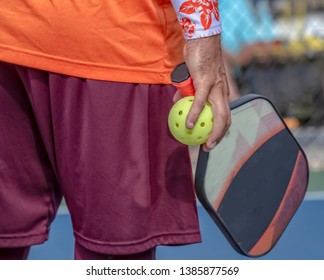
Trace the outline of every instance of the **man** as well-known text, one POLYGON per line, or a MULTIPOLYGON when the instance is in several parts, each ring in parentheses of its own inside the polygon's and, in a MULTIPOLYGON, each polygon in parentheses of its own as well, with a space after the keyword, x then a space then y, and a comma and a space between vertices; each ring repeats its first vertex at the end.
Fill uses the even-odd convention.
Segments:
POLYGON ((217 1, 206 0, 190 1, 145 0, 137 1, 23 1, 13 0, 1 5, 0 11, 0 137, 0 256, 4 259, 26 259, 30 245, 44 242, 63 194, 71 214, 76 242, 75 259, 154 259, 155 247, 162 244, 186 244, 200 241, 195 200, 193 190, 188 149, 174 140, 167 130, 167 114, 173 102, 181 97, 170 84, 169 75, 175 65, 185 59, 197 94, 187 121, 188 128, 192 128, 207 99, 212 104, 215 125, 204 147, 207 152, 220 141, 230 124, 228 101, 228 89, 219 40, 221 29, 218 17, 217 1), (182 42, 181 29, 176 16, 184 29, 186 42, 182 42))

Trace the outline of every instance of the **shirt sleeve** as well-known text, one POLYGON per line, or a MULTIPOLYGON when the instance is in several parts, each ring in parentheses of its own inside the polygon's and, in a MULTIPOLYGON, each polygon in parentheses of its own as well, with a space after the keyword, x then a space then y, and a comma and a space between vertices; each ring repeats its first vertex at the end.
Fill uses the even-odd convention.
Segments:
POLYGON ((183 30, 184 36, 186 40, 195 39, 203 37, 207 37, 219 34, 222 32, 221 22, 220 19, 218 5, 218 0, 171 0, 173 6, 178 17, 179 22, 181 25, 183 30))

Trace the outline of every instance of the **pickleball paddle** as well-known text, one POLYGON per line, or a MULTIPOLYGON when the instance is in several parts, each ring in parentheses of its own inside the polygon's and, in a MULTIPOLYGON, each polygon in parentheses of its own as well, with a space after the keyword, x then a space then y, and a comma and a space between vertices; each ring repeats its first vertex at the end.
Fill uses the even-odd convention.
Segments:
MULTIPOLYGON (((239 253, 251 257, 259 257, 269 252, 279 240, 304 198, 307 189, 309 173, 306 155, 270 100, 260 95, 250 94, 240 98, 230 104, 232 123, 227 133, 221 142, 209 153, 204 152, 201 145, 199 153, 195 175, 195 192, 200 202, 232 246, 239 253)), ((177 72, 177 81, 181 75, 177 72)))

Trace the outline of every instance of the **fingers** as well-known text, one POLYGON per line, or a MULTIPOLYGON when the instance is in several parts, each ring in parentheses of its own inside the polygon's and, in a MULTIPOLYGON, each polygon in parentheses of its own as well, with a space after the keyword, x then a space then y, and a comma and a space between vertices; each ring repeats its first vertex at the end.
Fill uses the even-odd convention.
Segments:
POLYGON ((196 87, 196 91, 194 100, 192 105, 189 111, 186 121, 186 126, 188 129, 192 129, 194 126, 198 118, 206 103, 209 91, 209 87, 205 88, 196 87))
POLYGON ((208 152, 216 146, 222 139, 225 135, 230 126, 231 122, 231 117, 228 98, 227 94, 222 94, 223 98, 217 97, 217 91, 218 91, 217 87, 213 87, 209 96, 208 100, 211 106, 213 113, 214 119, 212 131, 203 147, 204 151, 208 152))
POLYGON ((225 135, 229 128, 231 124, 231 114, 229 105, 229 101, 230 91, 229 86, 226 75, 225 66, 221 66, 219 73, 219 78, 216 83, 212 88, 208 97, 208 100, 211 105, 213 113, 214 118, 213 127, 212 131, 207 140, 203 148, 207 153, 218 144, 222 139, 225 135))
POLYGON ((173 102, 175 103, 181 99, 183 97, 180 91, 178 90, 177 90, 174 95, 173 98, 173 102))
POLYGON ((207 100, 211 105, 214 120, 212 130, 206 142, 203 147, 206 152, 208 152, 216 146, 222 139, 225 135, 230 126, 231 122, 231 116, 229 104, 229 87, 224 69, 222 68, 219 72, 220 74, 217 79, 209 83, 205 81, 196 87, 196 92, 194 101, 187 117, 186 124, 188 129, 192 129, 205 105, 207 100))

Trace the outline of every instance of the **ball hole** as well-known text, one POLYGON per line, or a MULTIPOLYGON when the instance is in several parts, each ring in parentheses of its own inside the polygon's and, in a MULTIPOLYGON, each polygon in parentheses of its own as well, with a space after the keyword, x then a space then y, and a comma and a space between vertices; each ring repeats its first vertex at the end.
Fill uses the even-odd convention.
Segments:
POLYGON ((214 118, 211 118, 211 122, 213 123, 214 122, 214 118))
POLYGON ((188 136, 189 135, 192 135, 192 131, 187 131, 188 136))
POLYGON ((201 140, 203 138, 200 136, 196 138, 199 140, 201 140))
POLYGON ((183 114, 183 111, 179 111, 178 114, 181 115, 183 114))
POLYGON ((178 128, 179 128, 179 124, 177 123, 174 125, 178 128))
POLYGON ((203 122, 199 125, 202 127, 206 126, 205 125, 205 122, 203 122))

